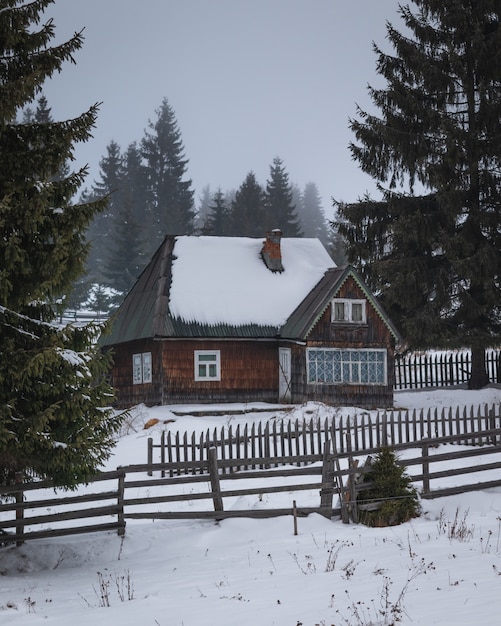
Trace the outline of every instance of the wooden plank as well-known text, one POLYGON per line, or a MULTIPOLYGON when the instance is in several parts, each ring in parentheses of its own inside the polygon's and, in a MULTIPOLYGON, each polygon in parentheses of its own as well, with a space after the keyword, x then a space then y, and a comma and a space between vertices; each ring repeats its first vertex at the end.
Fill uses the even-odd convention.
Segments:
POLYGON ((455 495, 468 492, 484 490, 501 486, 501 480, 495 480, 493 481, 489 481, 467 485, 463 485, 447 488, 434 490, 428 494, 423 494, 422 497, 427 499, 443 497, 451 495, 455 495))
POLYGON ((15 534, 2 536, 2 542, 11 542, 26 541, 36 539, 59 537, 106 531, 118 530, 120 527, 118 522, 112 522, 110 523, 96 524, 87 526, 56 529, 50 529, 38 531, 32 531, 22 534, 15 534))
POLYGON ((218 467, 217 450, 214 446, 209 449, 209 471, 212 496, 215 511, 219 512, 224 510, 221 490, 220 485, 218 467))
POLYGON ((0 511, 12 511, 18 509, 33 509, 47 507, 65 506, 71 504, 101 501, 104 500, 116 499, 119 492, 115 491, 110 491, 98 493, 84 494, 59 498, 39 500, 26 500, 18 502, 13 502, 0 504, 0 511))
POLYGON ((112 515, 116 515, 120 512, 117 504, 104 507, 97 507, 89 509, 76 510, 29 517, 25 517, 21 519, 11 520, 4 520, 0 521, 0 528, 16 527, 21 529, 25 526, 31 526, 48 523, 57 523, 57 522, 95 517, 102 517, 112 515))
MULTIPOLYGON (((126 514, 126 519, 170 519, 174 520, 193 519, 210 519, 245 518, 258 519, 292 515, 292 507, 288 508, 270 509, 232 510, 218 512, 212 511, 193 511, 171 512, 133 513, 126 514)), ((319 513, 319 507, 302 507, 298 506, 297 510, 298 516, 306 516, 313 513, 319 513)))

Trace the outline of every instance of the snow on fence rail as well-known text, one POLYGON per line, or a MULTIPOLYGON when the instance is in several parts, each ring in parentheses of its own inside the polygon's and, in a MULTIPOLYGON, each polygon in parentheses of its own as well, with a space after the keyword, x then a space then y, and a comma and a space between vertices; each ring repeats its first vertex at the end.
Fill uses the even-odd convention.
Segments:
MULTIPOLYGON (((465 384, 469 381, 471 369, 471 353, 467 351, 457 351, 459 352, 413 353, 402 356, 397 356, 395 360, 395 389, 399 390, 410 389, 420 389, 430 387, 444 387, 465 384)), ((490 383, 501 383, 501 349, 486 350, 486 368, 490 383)))
MULTIPOLYGON (((340 445, 339 430, 326 429, 335 438, 323 440, 323 449, 300 454, 294 449, 288 454, 288 435, 284 455, 276 456, 271 446, 268 456, 222 456, 223 446, 209 445, 207 457, 124 467, 112 472, 103 472, 75 493, 55 493, 51 482, 42 482, 0 487, 0 543, 23 542, 30 539, 114 530, 123 536, 127 519, 223 519, 227 517, 270 517, 280 515, 304 515, 315 511, 330 518, 341 514, 343 521, 356 520, 357 494, 360 487, 354 478, 364 472, 363 463, 367 455, 376 453, 387 444, 403 456, 398 462, 410 469, 409 476, 420 489, 422 497, 431 498, 469 491, 501 486, 501 419, 499 406, 486 406, 454 413, 451 419, 442 419, 436 411, 425 414, 407 413, 409 430, 402 419, 379 416, 362 430, 360 421, 347 422, 343 428, 344 447, 340 445), (264 494, 274 497, 274 506, 259 505, 264 494), (236 508, 243 498, 255 497, 248 508, 236 508), (229 509, 223 504, 227 498, 235 503, 229 509), (195 503, 209 503, 203 508, 195 509, 195 503), (289 502, 293 493, 300 505, 289 502), (339 502, 334 509, 334 497, 337 493, 339 502), (467 459, 473 459, 473 464, 467 465, 467 459), (289 505, 284 506, 284 495, 289 505), (36 491, 42 492, 37 500, 36 491), (396 436, 400 432, 406 436, 396 436)), ((292 433, 300 433, 295 427, 291 429, 290 446, 295 442, 292 433)))

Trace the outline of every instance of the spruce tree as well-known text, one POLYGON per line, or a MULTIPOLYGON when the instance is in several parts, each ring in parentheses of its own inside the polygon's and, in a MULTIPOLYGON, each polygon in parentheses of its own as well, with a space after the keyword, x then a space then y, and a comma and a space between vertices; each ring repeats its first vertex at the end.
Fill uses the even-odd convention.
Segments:
POLYGON ((206 185, 202 190, 197 209, 196 214, 196 231, 203 231, 210 211, 212 196, 209 185, 206 185))
POLYGON ((73 61, 73 55, 82 45, 82 35, 77 33, 68 41, 52 48, 49 44, 55 33, 52 20, 42 23, 43 11, 53 0, 0 0, 0 55, 2 59, 0 84, 0 355, 0 482, 11 481, 16 473, 52 479, 59 485, 70 487, 94 474, 111 452, 114 434, 121 421, 108 407, 113 396, 104 376, 109 363, 94 347, 95 327, 61 327, 55 323, 56 315, 52 304, 58 297, 63 299, 82 270, 86 252, 85 229, 94 215, 105 207, 103 202, 73 204, 72 199, 85 177, 86 169, 74 172, 62 179, 58 175, 66 161, 71 158, 74 143, 88 140, 97 115, 97 105, 72 120, 61 122, 44 121, 16 123, 17 115, 34 100, 45 80, 61 69, 64 61, 73 61))
POLYGON ((395 453, 390 448, 384 448, 368 463, 369 471, 363 474, 363 483, 371 483, 370 488, 359 491, 357 499, 360 505, 359 512, 359 521, 367 526, 376 527, 399 525, 419 515, 419 503, 417 493, 412 484, 412 479, 405 473, 405 468, 398 463, 395 453))
POLYGON ((230 228, 230 234, 234 236, 259 237, 264 236, 268 227, 265 199, 265 192, 261 186, 257 181, 255 174, 251 171, 237 191, 231 205, 230 228))
POLYGON ((212 198, 212 202, 209 206, 207 215, 201 232, 206 235, 223 236, 227 236, 230 231, 230 210, 225 196, 220 188, 219 188, 212 198))
POLYGON ((298 223, 298 218, 295 205, 293 203, 293 193, 288 174, 281 159, 276 157, 270 167, 270 177, 267 182, 265 199, 266 205, 267 221, 266 230, 271 230, 278 227, 286 237, 297 237, 301 236, 301 229, 298 223))
POLYGON ((413 0, 412 5, 401 6, 398 10, 407 30, 403 35, 389 23, 386 35, 394 51, 390 54, 375 46, 378 72, 386 83, 382 88, 369 88, 370 98, 378 111, 377 115, 357 109, 357 118, 349 122, 356 139, 351 146, 352 155, 362 169, 376 180, 384 193, 381 202, 368 198, 340 207, 340 231, 350 244, 349 255, 362 269, 373 288, 380 293, 386 308, 404 335, 410 348, 447 347, 470 347, 472 351, 471 387, 479 388, 488 381, 485 369, 485 348, 499 343, 501 335, 500 283, 501 251, 501 135, 499 131, 499 113, 501 106, 501 4, 496 0, 413 0))
POLYGON ((151 253, 167 234, 180 235, 193 233, 195 213, 191 180, 185 178, 188 162, 184 156, 184 147, 174 111, 165 98, 157 111, 157 120, 149 122, 148 128, 141 142, 141 153, 146 162, 149 190, 148 205, 151 246, 151 253))
POLYGON ((308 182, 305 186, 301 196, 300 202, 297 207, 300 225, 305 237, 320 239, 324 245, 328 244, 327 226, 322 206, 321 198, 317 186, 314 182, 308 182))
POLYGON ((87 238, 90 245, 90 249, 87 261, 87 273, 92 284, 102 284, 106 283, 105 272, 109 249, 109 241, 113 232, 115 217, 122 205, 122 187, 125 175, 124 162, 120 146, 116 141, 112 140, 106 147, 106 154, 99 162, 99 178, 94 183, 90 193, 86 192, 82 196, 82 201, 91 201, 106 197, 108 201, 105 209, 95 215, 87 231, 87 238))
POLYGON ((112 231, 108 240, 109 246, 104 265, 103 272, 106 285, 116 292, 116 297, 112 301, 118 306, 135 282, 144 267, 145 261, 143 250, 143 236, 141 224, 136 220, 132 204, 126 198, 123 205, 114 217, 112 231))

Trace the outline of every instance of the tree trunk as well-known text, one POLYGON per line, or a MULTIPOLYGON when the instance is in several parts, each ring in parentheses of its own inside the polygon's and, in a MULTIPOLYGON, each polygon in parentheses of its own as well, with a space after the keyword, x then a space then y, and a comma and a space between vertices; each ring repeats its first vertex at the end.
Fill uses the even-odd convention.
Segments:
POLYGON ((469 389, 481 389, 489 383, 489 379, 486 368, 485 359, 485 348, 477 347, 471 347, 471 374, 469 382, 469 389))

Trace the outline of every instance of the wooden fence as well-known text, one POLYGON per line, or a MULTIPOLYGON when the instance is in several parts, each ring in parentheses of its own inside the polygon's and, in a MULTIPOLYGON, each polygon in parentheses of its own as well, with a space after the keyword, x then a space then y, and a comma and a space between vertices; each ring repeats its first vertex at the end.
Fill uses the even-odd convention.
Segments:
POLYGON ((289 455, 287 447, 303 440, 295 426, 290 428, 291 437, 286 437, 285 454, 274 454, 272 442, 269 456, 223 456, 221 452, 226 446, 210 446, 206 454, 197 459, 129 466, 98 475, 87 487, 87 493, 42 493, 42 499, 34 499, 36 491, 51 489, 51 483, 32 483, 0 488, 0 494, 14 497, 16 501, 0 503, 0 529, 3 533, 0 542, 22 542, 30 539, 114 530, 123 536, 127 519, 221 519, 229 517, 250 517, 259 518, 292 514, 296 516, 317 512, 330 518, 340 515, 345 522, 357 519, 357 494, 361 487, 353 477, 364 471, 362 465, 367 455, 376 453, 387 444, 406 457, 398 462, 409 468, 408 473, 414 483, 421 484, 421 497, 435 497, 500 486, 501 477, 487 481, 480 473, 501 469, 501 431, 499 406, 455 413, 453 420, 444 419, 435 412, 410 418, 409 429, 402 420, 381 416, 364 434, 358 421, 343 425, 344 446, 340 446, 339 431, 328 429, 335 437, 323 440, 323 449, 298 454, 294 448, 289 455), (258 503, 264 494, 277 498, 285 493, 289 506, 235 508, 241 497, 255 496, 258 503), (460 477, 459 482, 448 488, 435 482, 452 477, 460 477), (301 493, 309 493, 308 503, 317 498, 316 506, 301 505, 301 493), (417 437, 397 439, 392 435, 401 431, 417 437), (455 460, 461 461, 453 470, 446 465, 455 460), (445 449, 441 444, 465 444, 469 444, 445 449), (194 503, 205 502, 207 506, 194 510, 194 503), (225 501, 234 498, 232 508, 225 507, 225 501), (464 465, 466 459, 472 459, 473 465, 464 465), (372 440, 367 431, 375 431, 372 440), (289 503, 293 493, 296 499, 289 503))
POLYGON ((122 536, 125 531, 125 523, 123 515, 123 497, 125 470, 121 469, 116 471, 104 472, 94 477, 89 484, 92 490, 87 493, 56 492, 53 483, 49 481, 43 481, 28 483, 20 483, 13 486, 0 486, 0 543, 15 541, 19 544, 28 539, 42 538, 81 534, 91 532, 115 530, 122 536), (37 492, 42 493, 42 499, 34 499, 30 496, 37 492), (14 519, 9 519, 4 516, 9 513, 13 514, 14 519), (76 526, 67 525, 75 520, 79 520, 76 526), (99 488, 102 483, 106 483, 106 490, 99 488), (5 529, 15 530, 5 535, 5 529))
MULTIPOLYGON (((147 462, 151 467, 155 463, 170 464, 170 473, 195 472, 194 467, 175 465, 190 462, 207 461, 209 448, 216 447, 220 461, 229 461, 236 470, 265 469, 268 465, 277 466, 279 457, 293 458, 296 465, 303 465, 321 457, 326 442, 330 441, 340 455, 348 452, 348 442, 354 452, 391 447, 435 437, 457 436, 457 442, 470 445, 497 444, 489 433, 501 426, 501 404, 483 405, 484 406, 413 411, 389 411, 342 416, 331 421, 316 418, 291 421, 277 419, 270 422, 223 427, 196 434, 163 431, 157 444, 150 436, 147 446, 147 462), (276 459, 266 464, 264 458, 276 459), (252 464, 247 463, 249 458, 254 459, 252 464)), ((222 472, 229 471, 223 463, 222 472)))
MULTIPOLYGON (((419 389, 431 387, 444 387, 465 384, 469 381, 471 369, 471 353, 467 350, 457 352, 439 352, 432 354, 422 354, 414 353, 402 356, 397 356, 395 360, 395 389, 399 390, 412 389, 419 389)), ((501 350, 486 350, 486 369, 491 383, 501 383, 501 350)))

